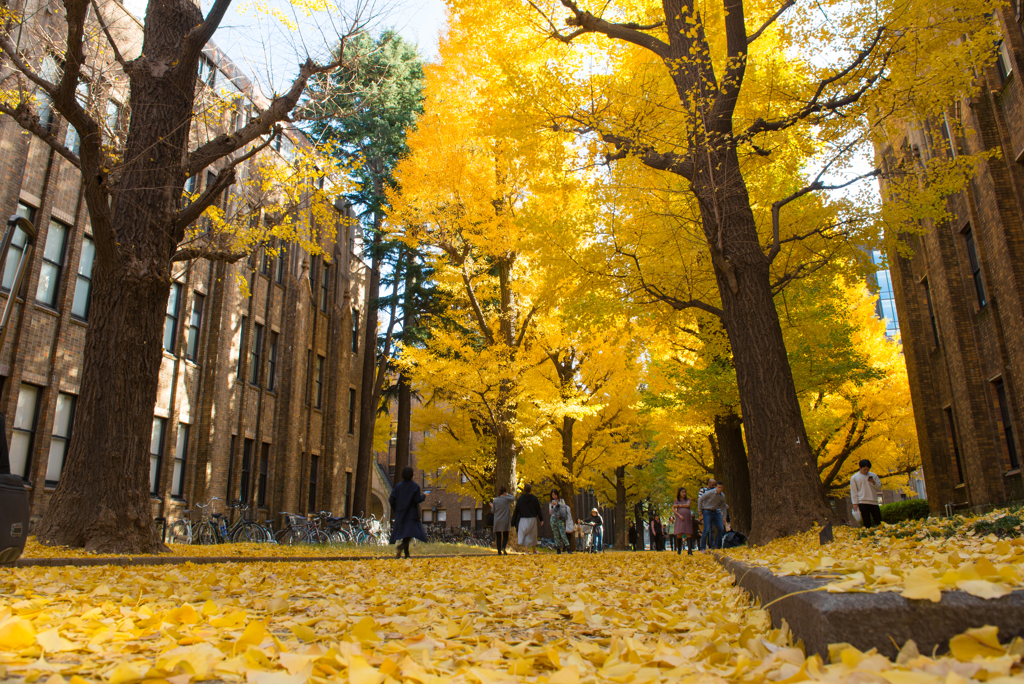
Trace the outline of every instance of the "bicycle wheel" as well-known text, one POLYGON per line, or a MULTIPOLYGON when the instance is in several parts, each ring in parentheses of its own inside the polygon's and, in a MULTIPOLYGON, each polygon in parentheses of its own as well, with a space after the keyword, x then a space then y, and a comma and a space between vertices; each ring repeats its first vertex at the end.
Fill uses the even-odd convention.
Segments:
POLYGON ((192 530, 187 521, 179 519, 173 522, 170 529, 169 539, 170 543, 177 544, 191 544, 193 540, 192 530))
POLYGON ((265 536, 263 531, 254 523, 247 523, 242 524, 234 530, 231 536, 231 541, 236 543, 243 542, 261 542, 265 541, 265 536))
POLYGON ((195 543, 203 545, 211 545, 217 543, 217 535, 215 530, 209 522, 202 522, 197 527, 194 533, 195 543))

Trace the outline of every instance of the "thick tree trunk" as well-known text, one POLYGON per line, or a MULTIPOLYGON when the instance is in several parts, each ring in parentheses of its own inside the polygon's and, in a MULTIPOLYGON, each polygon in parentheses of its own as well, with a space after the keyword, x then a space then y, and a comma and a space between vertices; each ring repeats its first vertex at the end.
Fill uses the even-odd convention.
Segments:
POLYGON ((752 523, 749 538, 752 544, 762 544, 776 538, 805 531, 816 521, 823 523, 834 516, 824 503, 815 461, 807 439, 774 300, 770 279, 770 265, 760 241, 735 150, 730 148, 705 160, 699 154, 692 187, 700 204, 702 221, 713 262, 722 305, 722 317, 732 349, 747 440, 752 488, 752 523))
MULTIPOLYGON (((130 75, 132 114, 118 184, 113 190, 110 234, 96 233, 97 252, 85 345, 83 369, 72 440, 62 477, 36 534, 42 543, 74 546, 97 552, 150 553, 166 548, 154 538, 150 498, 150 445, 162 351, 163 326, 170 287, 170 262, 179 238, 170 222, 179 207, 185 178, 182 164, 187 148, 195 92, 196 64, 172 68, 180 63, 185 35, 203 20, 197 5, 183 0, 154 0, 149 4, 142 57, 130 75)), ((91 215, 108 211, 105 198, 93 190, 86 197, 91 215)))
POLYGON ((615 514, 615 533, 614 548, 618 550, 625 550, 627 542, 626 503, 625 466, 619 465, 615 470, 615 489, 616 493, 615 514))
POLYGON ((380 251, 382 237, 380 227, 381 216, 379 211, 374 218, 375 229, 372 244, 370 277, 368 284, 368 300, 363 333, 363 359, 361 379, 359 427, 356 468, 352 508, 352 514, 361 517, 368 515, 370 508, 369 503, 373 454, 373 441, 377 410, 374 394, 377 366, 377 344, 378 304, 381 272, 380 251))
POLYGON ((734 412, 714 416, 714 428, 717 439, 718 451, 715 466, 715 478, 724 484, 729 508, 729 512, 732 528, 744 534, 749 534, 751 527, 751 494, 749 466, 743 438, 742 421, 734 412))
POLYGON ((516 467, 516 447, 514 437, 510 429, 504 425, 499 425, 495 441, 495 450, 494 493, 496 497, 501 486, 505 486, 507 491, 516 495, 517 490, 516 485, 517 480, 516 467))

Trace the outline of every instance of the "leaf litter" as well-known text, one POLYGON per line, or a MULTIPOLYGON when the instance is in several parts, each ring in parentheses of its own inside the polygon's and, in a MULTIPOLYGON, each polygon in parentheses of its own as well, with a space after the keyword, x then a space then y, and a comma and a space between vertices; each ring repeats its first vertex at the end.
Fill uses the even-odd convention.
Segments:
POLYGON ((0 569, 0 679, 48 684, 224 681, 251 684, 303 684, 307 682, 351 682, 358 684, 527 681, 542 684, 681 682, 784 682, 808 680, 902 684, 1021 681, 1022 639, 1001 645, 994 628, 968 631, 951 642, 952 656, 928 657, 908 643, 896 661, 846 645, 835 645, 828 665, 818 656, 807 657, 786 626, 773 629, 768 613, 753 604, 711 557, 650 553, 589 555, 326 562, 107 567, 0 569))

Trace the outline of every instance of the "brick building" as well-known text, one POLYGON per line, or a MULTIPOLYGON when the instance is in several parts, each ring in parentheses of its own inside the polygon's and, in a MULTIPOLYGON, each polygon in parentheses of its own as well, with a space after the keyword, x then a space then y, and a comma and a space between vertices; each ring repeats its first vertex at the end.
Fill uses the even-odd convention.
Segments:
POLYGON ((885 173, 899 172, 934 158, 986 151, 999 152, 982 164, 965 191, 947 198, 952 219, 940 224, 925 222, 918 230, 894 236, 912 252, 888 251, 894 296, 907 366, 928 496, 933 512, 940 512, 950 503, 963 508, 1024 499, 1020 468, 1021 448, 1024 369, 1024 101, 1024 33, 1021 28, 1022 4, 1019 0, 995 12, 1003 34, 994 65, 977 73, 983 87, 975 98, 951 103, 943 117, 906 128, 903 139, 878 152, 885 173))
MULTIPOLYGON (((336 238, 322 245, 324 256, 312 256, 295 245, 274 258, 259 251, 236 265, 199 259, 182 263, 176 272, 166 313, 163 361, 152 431, 150 483, 154 516, 171 519, 214 496, 229 500, 241 498, 256 507, 260 517, 280 524, 280 512, 310 512, 325 509, 348 513, 354 477, 362 355, 359 320, 367 305, 365 282, 368 270, 356 253, 360 233, 349 206, 335 202, 336 238)), ((59 478, 71 440, 86 331, 94 250, 78 170, 5 116, 0 119, 0 210, 30 219, 39 233, 28 275, 16 302, 5 346, 0 352, 0 409, 6 417, 13 470, 29 485, 33 516, 41 515, 59 478)), ((218 125, 239 127, 266 101, 254 93, 249 80, 212 44, 203 51, 199 88, 225 105, 218 125)), ((141 25, 122 5, 110 0, 102 5, 130 59, 137 48, 141 25)), ((289 128, 268 153, 290 161, 295 149, 309 144, 298 130, 289 128)), ((19 230, 8 256, 0 302, 5 305, 25 239, 19 230)), ((112 131, 125 123, 116 87, 104 94, 112 131)), ((51 112, 50 129, 69 144, 75 144, 75 131, 51 112)), ((373 496, 379 516, 385 513, 387 497, 377 476, 373 496)), ((198 193, 214 173, 192 178, 186 188, 198 193)), ((211 134, 196 125, 193 136, 211 134)), ((237 199, 226 194, 223 207, 237 199)))

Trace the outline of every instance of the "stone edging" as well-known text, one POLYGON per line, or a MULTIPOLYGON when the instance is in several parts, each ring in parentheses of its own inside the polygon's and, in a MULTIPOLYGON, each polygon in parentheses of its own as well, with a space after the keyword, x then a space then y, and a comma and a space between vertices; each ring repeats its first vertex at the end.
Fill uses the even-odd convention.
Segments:
MULTIPOLYGON (((196 565, 226 563, 256 563, 260 562, 281 563, 293 562, 356 561, 397 559, 392 554, 371 556, 284 556, 253 557, 235 556, 210 557, 143 556, 139 557, 123 556, 119 557, 39 558, 22 558, 7 567, 21 568, 38 567, 150 566, 171 565, 191 563, 196 565)), ((487 557, 494 554, 437 554, 433 555, 413 555, 410 559, 423 559, 487 557)))
POLYGON ((715 552, 716 560, 736 577, 736 583, 764 605, 774 601, 769 610, 773 624, 778 627, 784 619, 793 631, 795 638, 803 640, 807 653, 818 653, 828 662, 828 644, 847 642, 863 651, 874 648, 891 659, 908 639, 913 639, 922 654, 947 651, 949 639, 970 628, 993 625, 998 627, 1001 642, 1024 634, 1024 589, 998 599, 981 599, 961 591, 943 592, 941 601, 909 600, 894 592, 880 593, 830 593, 823 591, 808 591, 835 580, 803 576, 777 576, 768 569, 744 563, 715 552))

